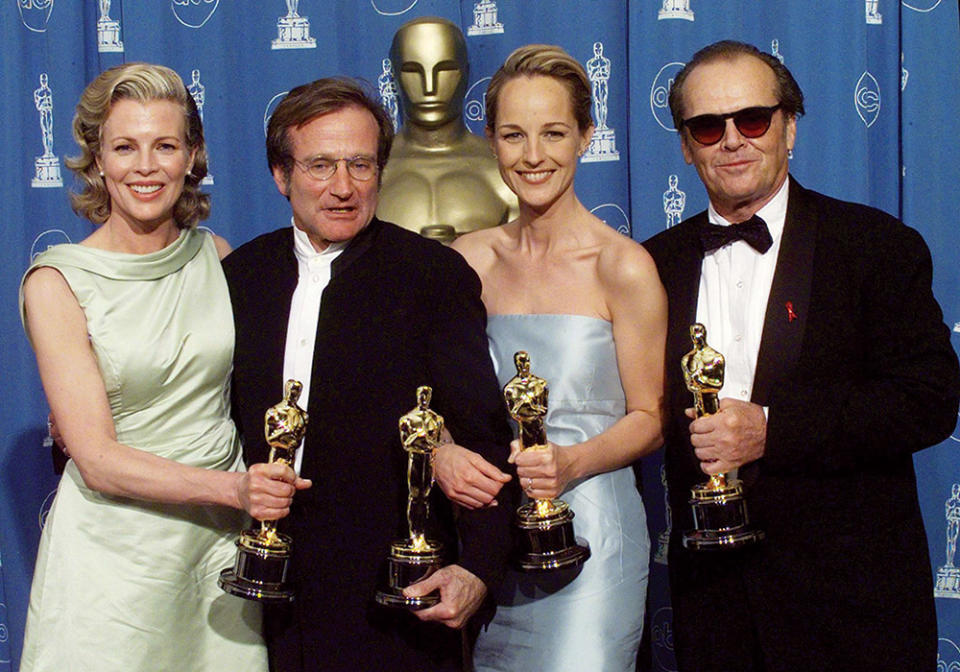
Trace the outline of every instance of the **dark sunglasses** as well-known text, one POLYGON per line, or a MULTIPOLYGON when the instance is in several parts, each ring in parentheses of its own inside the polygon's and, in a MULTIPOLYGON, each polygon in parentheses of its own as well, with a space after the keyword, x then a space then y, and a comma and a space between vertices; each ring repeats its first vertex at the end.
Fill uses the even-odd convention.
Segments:
POLYGON ((726 120, 732 118, 735 126, 740 134, 747 138, 757 138, 763 136, 770 127, 772 116, 782 106, 778 104, 770 107, 755 106, 724 114, 706 114, 693 117, 682 121, 682 126, 687 128, 694 140, 703 145, 713 145, 720 141, 724 134, 726 126, 726 120))

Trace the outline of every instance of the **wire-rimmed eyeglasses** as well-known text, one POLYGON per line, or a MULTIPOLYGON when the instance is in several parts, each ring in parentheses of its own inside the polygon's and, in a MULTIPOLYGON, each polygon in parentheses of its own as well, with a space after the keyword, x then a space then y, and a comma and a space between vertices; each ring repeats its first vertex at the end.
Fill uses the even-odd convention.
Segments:
POLYGON ((336 172, 340 162, 344 162, 348 173, 351 177, 359 181, 367 181, 376 176, 378 169, 375 159, 365 156, 355 156, 353 157, 341 157, 337 158, 319 157, 314 158, 307 162, 302 162, 296 159, 292 159, 296 165, 313 179, 320 181, 324 181, 333 177, 336 172))

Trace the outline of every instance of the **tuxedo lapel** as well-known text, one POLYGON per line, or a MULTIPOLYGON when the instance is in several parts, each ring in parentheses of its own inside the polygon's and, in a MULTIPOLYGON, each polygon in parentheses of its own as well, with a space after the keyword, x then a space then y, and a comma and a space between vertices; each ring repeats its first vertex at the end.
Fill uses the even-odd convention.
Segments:
MULTIPOLYGON (((694 347, 690 337, 690 327, 696 320, 703 251, 699 233, 702 225, 707 222, 707 213, 704 211, 644 242, 645 246, 656 262, 661 281, 668 297, 668 325, 665 358, 665 402, 669 412, 669 418, 664 428, 667 445, 675 448, 667 450, 664 457, 668 478, 674 482, 692 483, 702 480, 703 476, 693 450, 689 448, 689 420, 684 414, 684 409, 693 405, 693 399, 685 384, 680 365, 682 357, 694 347)), ((686 486, 673 490, 674 506, 686 508, 686 486)))
MULTIPOLYGON (((360 262, 375 244, 384 224, 375 218, 355 236, 332 262, 330 280, 322 294, 316 332, 307 409, 313 422, 313 433, 308 429, 306 447, 302 456, 301 472, 311 478, 319 478, 320 453, 325 449, 322 441, 317 438, 321 436, 320 424, 329 420, 322 415, 330 395, 338 395, 339 376, 330 370, 334 363, 329 360, 329 353, 335 350, 337 341, 347 338, 356 338, 356 325, 352 322, 358 318, 357 311, 349 307, 352 290, 361 286, 364 281, 362 276, 370 267, 360 262)), ((370 315, 359 319, 370 319, 370 315)))
MULTIPOLYGON (((293 251, 293 238, 292 231, 285 231, 286 235, 277 236, 274 242, 276 263, 268 265, 262 269, 263 280, 256 291, 265 291, 273 295, 273 300, 260 302, 265 312, 259 317, 255 331, 259 333, 258 340, 263 343, 269 343, 274 345, 263 352, 266 362, 265 371, 276 371, 276 379, 282 388, 282 375, 290 307, 298 279, 298 263, 293 251)), ((282 389, 276 391, 282 395, 282 389)))
POLYGON ((696 320, 703 252, 699 236, 700 227, 707 222, 707 214, 703 212, 691 218, 685 226, 684 234, 678 237, 678 245, 670 251, 672 257, 669 261, 669 277, 662 280, 668 288, 670 323, 669 333, 673 336, 668 350, 671 359, 666 366, 679 366, 680 357, 691 349, 692 345, 689 335, 689 328, 696 320))
POLYGON ((288 227, 264 235, 239 248, 224 260, 224 269, 229 285, 236 327, 232 392, 233 414, 245 439, 244 454, 248 464, 266 461, 269 451, 263 436, 263 414, 266 409, 279 401, 283 394, 283 362, 290 305, 297 282, 297 263, 294 255, 292 229, 288 227))
POLYGON ((766 311, 751 400, 755 403, 765 406, 769 404, 769 396, 772 384, 788 372, 797 361, 808 318, 816 235, 819 224, 816 209, 805 189, 791 178, 790 191, 783 235, 766 311))
MULTIPOLYGON (((701 272, 704 254, 699 233, 701 227, 707 224, 707 214, 703 213, 692 220, 694 225, 690 227, 689 238, 684 246, 684 253, 681 257, 681 276, 684 280, 680 287, 680 305, 686 308, 682 316, 686 329, 687 340, 689 340, 689 326, 696 322, 701 272)), ((692 347, 692 342, 685 345, 692 347)))

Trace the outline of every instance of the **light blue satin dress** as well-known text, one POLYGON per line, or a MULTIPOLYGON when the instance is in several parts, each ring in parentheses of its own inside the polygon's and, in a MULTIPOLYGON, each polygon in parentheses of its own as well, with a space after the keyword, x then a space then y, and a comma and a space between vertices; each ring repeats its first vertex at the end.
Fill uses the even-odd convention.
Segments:
MULTIPOLYGON (((498 598, 497 612, 491 624, 480 633, 473 658, 477 672, 628 672, 635 670, 637 652, 641 638, 647 587, 650 546, 643 504, 630 466, 570 483, 561 497, 575 513, 575 534, 589 541, 591 556, 580 570, 540 573, 509 572, 498 598)), ((548 381, 549 393, 546 427, 548 439, 558 445, 572 445, 601 433, 625 415, 625 397, 619 377, 611 323, 582 315, 531 315, 490 315, 487 327, 491 353, 501 386, 515 375, 514 352, 525 349, 530 355, 532 373, 548 381)))

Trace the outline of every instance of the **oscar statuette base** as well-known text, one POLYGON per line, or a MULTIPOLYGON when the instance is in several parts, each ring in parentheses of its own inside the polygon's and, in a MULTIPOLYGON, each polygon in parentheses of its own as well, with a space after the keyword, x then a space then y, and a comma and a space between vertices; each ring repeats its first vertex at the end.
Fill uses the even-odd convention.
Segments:
POLYGON ((960 568, 949 565, 940 567, 936 574, 935 580, 934 597, 960 598, 960 568))
POLYGON ((408 597, 403 594, 403 589, 429 576, 442 567, 442 545, 436 542, 428 542, 424 548, 417 548, 408 540, 402 540, 391 545, 391 550, 388 560, 388 587, 377 591, 375 598, 377 602, 383 606, 406 609, 414 611, 434 606, 440 602, 440 594, 435 592, 419 597, 408 597))
POLYGON ((740 481, 732 480, 721 484, 710 482, 693 488, 689 502, 693 510, 695 530, 684 532, 682 542, 684 547, 691 550, 722 550, 740 548, 761 541, 765 536, 764 532, 751 526, 740 481))
POLYGON ((288 603, 294 600, 294 592, 287 583, 287 574, 291 545, 291 539, 285 535, 276 534, 276 539, 269 541, 262 539, 258 530, 247 530, 242 532, 236 543, 238 551, 234 567, 222 570, 217 583, 226 592, 236 596, 265 603, 288 603))
POLYGON ((572 522, 575 514, 567 504, 559 500, 549 501, 550 512, 546 515, 538 509, 538 501, 533 501, 522 506, 517 510, 515 523, 520 535, 520 544, 514 558, 514 565, 522 571, 531 572, 555 570, 581 566, 590 556, 589 546, 584 540, 575 538, 572 522))

